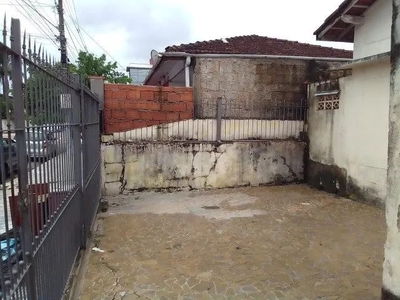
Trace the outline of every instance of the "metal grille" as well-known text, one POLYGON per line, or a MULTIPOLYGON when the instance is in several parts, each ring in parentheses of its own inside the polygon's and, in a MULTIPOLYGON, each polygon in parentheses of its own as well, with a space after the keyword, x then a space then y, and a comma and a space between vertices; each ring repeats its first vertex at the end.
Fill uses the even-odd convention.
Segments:
POLYGON ((339 95, 329 95, 325 96, 318 96, 318 110, 332 110, 339 109, 339 102, 340 98, 339 95))
POLYGON ((242 101, 228 101, 222 98, 219 98, 214 101, 206 102, 197 101, 194 106, 194 117, 193 119, 140 128, 120 133, 114 133, 114 140, 133 142, 137 141, 156 142, 185 141, 197 141, 201 142, 224 141, 262 140, 281 139, 300 139, 304 130, 308 108, 307 103, 303 98, 296 101, 258 101, 258 103, 242 101))
POLYGON ((99 102, 97 98, 82 82, 77 76, 69 74, 42 49, 25 37, 21 41, 20 20, 13 19, 11 23, 10 46, 7 45, 7 32, 3 30, 3 41, 0 45, 0 76, 1 80, 0 111, 2 117, 0 143, 0 172, 3 200, 0 206, 1 259, 0 276, 0 299, 61 299, 79 250, 85 248, 87 236, 95 215, 100 197, 100 149, 99 102))

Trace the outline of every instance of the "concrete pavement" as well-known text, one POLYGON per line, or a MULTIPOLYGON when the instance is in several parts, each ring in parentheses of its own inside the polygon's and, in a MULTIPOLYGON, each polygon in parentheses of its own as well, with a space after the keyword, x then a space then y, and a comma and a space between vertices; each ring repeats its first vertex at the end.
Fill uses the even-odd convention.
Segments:
POLYGON ((110 208, 108 212, 99 215, 98 227, 94 238, 96 251, 92 250, 83 283, 81 299, 294 299, 379 299, 382 280, 383 247, 385 239, 385 225, 384 212, 379 209, 317 191, 303 185, 229 189, 224 190, 165 193, 146 192, 109 198, 110 208))

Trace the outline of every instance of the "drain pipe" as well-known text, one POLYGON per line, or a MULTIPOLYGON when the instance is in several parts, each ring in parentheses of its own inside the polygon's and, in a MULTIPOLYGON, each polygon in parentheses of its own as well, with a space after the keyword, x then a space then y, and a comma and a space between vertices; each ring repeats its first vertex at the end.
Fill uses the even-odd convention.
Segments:
POLYGON ((185 70, 185 87, 190 87, 190 71, 191 57, 189 56, 186 57, 185 70))

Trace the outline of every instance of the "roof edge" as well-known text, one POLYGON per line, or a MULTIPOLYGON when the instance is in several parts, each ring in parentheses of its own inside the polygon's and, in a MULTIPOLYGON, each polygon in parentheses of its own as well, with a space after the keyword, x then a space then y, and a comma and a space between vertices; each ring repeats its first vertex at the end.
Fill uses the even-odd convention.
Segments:
POLYGON ((335 22, 336 22, 349 10, 359 1, 357 0, 345 0, 345 1, 341 3, 337 9, 327 17, 321 26, 313 33, 316 37, 317 40, 322 40, 320 35, 322 35, 332 27, 335 22))
POLYGON ((358 59, 352 60, 351 62, 345 63, 337 67, 334 67, 330 69, 332 70, 339 70, 350 69, 354 67, 377 62, 387 59, 385 60, 390 59, 390 51, 386 52, 358 59))
MULTIPOLYGON (((193 54, 185 52, 165 52, 160 54, 164 57, 186 57, 191 56, 189 57, 218 58, 250 58, 263 59, 267 58, 276 59, 286 59, 307 60, 331 61, 341 61, 345 62, 352 61, 352 58, 348 58, 326 57, 319 57, 297 56, 273 55, 248 54, 193 54)), ((343 50, 351 52, 353 51, 347 50, 343 50)))
POLYGON ((169 58, 177 58, 179 57, 184 58, 188 57, 209 58, 237 58, 260 59, 282 59, 305 60, 330 61, 333 62, 351 62, 352 58, 318 57, 293 56, 271 55, 262 55, 240 54, 194 54, 183 52, 163 52, 165 53, 160 53, 161 57, 153 67, 148 74, 143 82, 143 85, 147 85, 149 81, 153 75, 165 60, 169 58))

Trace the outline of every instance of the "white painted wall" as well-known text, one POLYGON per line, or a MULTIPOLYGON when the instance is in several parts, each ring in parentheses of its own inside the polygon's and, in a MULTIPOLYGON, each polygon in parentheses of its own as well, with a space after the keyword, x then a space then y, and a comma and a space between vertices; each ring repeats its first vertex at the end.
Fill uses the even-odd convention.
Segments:
POLYGON ((354 59, 358 59, 382 53, 390 51, 392 14, 392 1, 386 0, 379 0, 368 9, 365 15, 365 23, 361 25, 356 25, 355 29, 354 48, 354 59))
POLYGON ((317 111, 318 101, 315 97, 310 99, 309 119, 310 159, 327 165, 334 165, 347 170, 347 176, 355 181, 359 187, 371 190, 375 197, 384 200, 386 193, 387 151, 388 147, 388 125, 390 70, 389 59, 354 68, 352 76, 340 79, 340 108, 336 110, 317 111))
MULTIPOLYGON (((216 141, 217 124, 215 119, 196 119, 176 122, 142 128, 125 132, 113 133, 112 141, 155 141, 186 140, 209 141, 216 141)), ((293 121, 287 120, 283 121, 273 120, 257 120, 253 119, 241 120, 228 120, 221 121, 221 139, 225 141, 263 139, 278 139, 299 138, 301 130, 303 132, 304 121, 293 121)), ((109 141, 109 136, 105 138, 109 141)))

